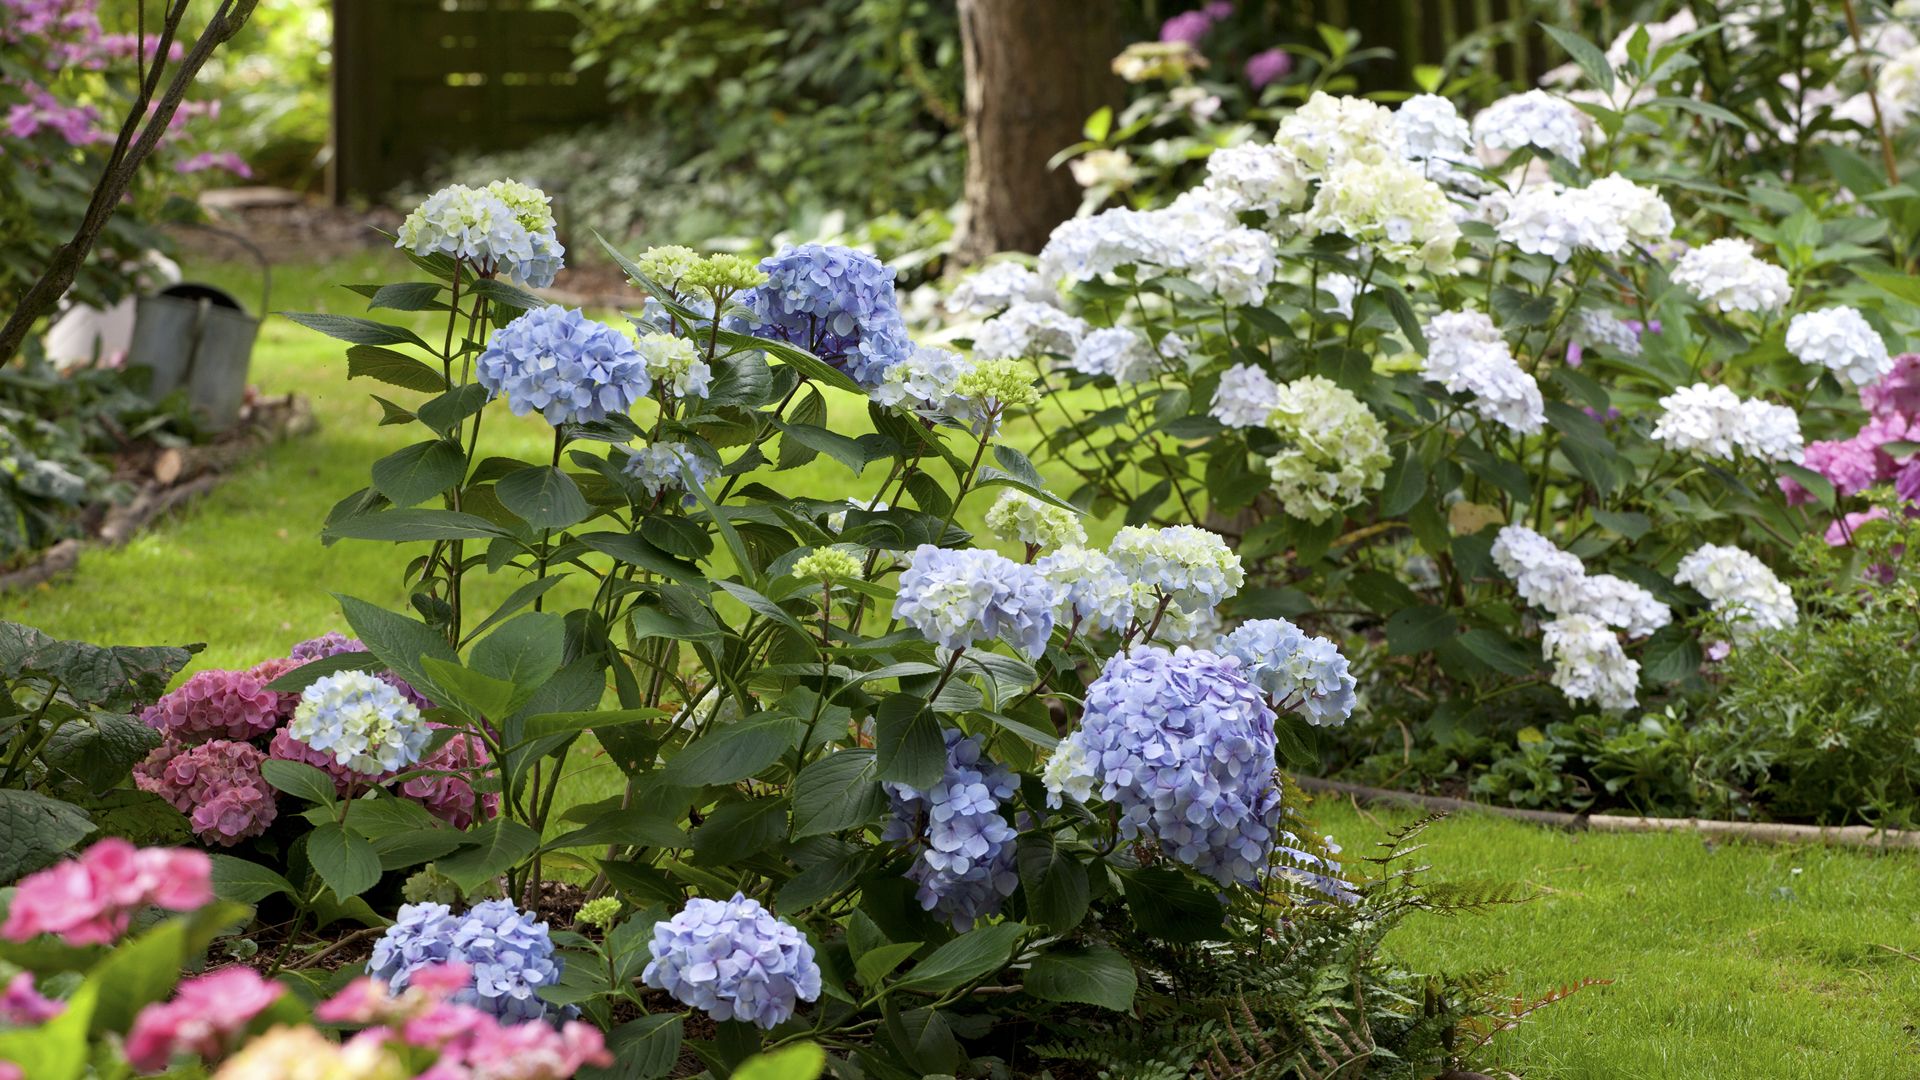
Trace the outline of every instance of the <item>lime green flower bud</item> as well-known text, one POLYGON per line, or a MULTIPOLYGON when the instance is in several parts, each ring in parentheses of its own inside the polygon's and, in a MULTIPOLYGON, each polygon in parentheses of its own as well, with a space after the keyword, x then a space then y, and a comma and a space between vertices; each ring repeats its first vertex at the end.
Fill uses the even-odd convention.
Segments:
POLYGON ((674 288, 696 268, 702 263, 701 257, 690 248, 679 245, 651 247, 638 258, 637 265, 641 272, 655 283, 668 288, 674 288))
POLYGON ((1014 407, 1033 404, 1039 400, 1039 392, 1036 386, 1034 369, 1026 362, 1012 359, 982 361, 955 381, 952 391, 954 396, 981 402, 995 402, 1004 407, 1014 407))
POLYGON ((587 902, 575 914, 575 924, 598 928, 604 931, 610 929, 620 913, 622 905, 618 898, 611 896, 603 896, 587 902))
POLYGON ((859 561, 847 551, 837 548, 822 548, 808 554, 795 563, 793 572, 796 577, 830 580, 857 579, 861 577, 861 567, 859 561))
POLYGON ((756 287, 768 281, 768 275, 759 269, 752 260, 742 256, 729 254, 717 254, 708 257, 698 265, 689 269, 682 279, 687 289, 710 292, 732 292, 756 287))

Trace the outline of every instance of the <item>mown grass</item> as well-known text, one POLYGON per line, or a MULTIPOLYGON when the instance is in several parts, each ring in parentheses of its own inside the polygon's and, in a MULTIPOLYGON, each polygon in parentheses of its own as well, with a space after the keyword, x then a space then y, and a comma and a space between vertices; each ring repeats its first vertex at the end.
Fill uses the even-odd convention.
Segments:
MULTIPOLYGON (((1688 836, 1579 836, 1471 814, 1434 828, 1423 856, 1443 876, 1523 882, 1541 895, 1533 902, 1480 917, 1415 917, 1390 940, 1413 963, 1448 970, 1508 968, 1514 992, 1534 996, 1586 976, 1615 980, 1548 1009, 1498 1044, 1505 1065, 1533 1080, 1603 1078, 1887 1078, 1920 1076, 1920 880, 1914 857, 1831 849, 1712 846, 1688 836)), ((285 320, 270 319, 256 357, 255 380, 265 393, 301 392, 311 399, 322 428, 316 436, 271 449, 200 502, 116 551, 88 551, 76 575, 0 601, 0 612, 58 635, 119 643, 206 642, 194 668, 247 666, 327 629, 347 629, 330 592, 345 592, 394 608, 404 604, 400 556, 388 545, 353 543, 322 547, 316 535, 329 506, 363 484, 372 460, 417 438, 402 427, 380 428, 368 384, 345 382, 341 347, 285 320)), ((358 313, 361 301, 333 284, 401 278, 406 267, 383 252, 322 265, 279 268, 276 307, 358 313)), ((821 498, 870 496, 880 477, 854 478, 823 458, 783 477, 790 490, 821 498)), ((1321 803, 1319 824, 1358 854, 1402 815, 1321 803)), ((616 789, 618 774, 588 754, 578 754, 564 802, 595 799, 616 789)), ((532 420, 493 427, 494 452, 544 458, 547 429, 532 420)), ((192 273, 251 297, 256 285, 244 266, 205 266, 192 273)), ((860 430, 857 402, 833 402, 840 430, 860 430)), ((981 496, 959 518, 974 527, 990 499, 981 496)), ((504 595, 509 582, 482 586, 504 595)))

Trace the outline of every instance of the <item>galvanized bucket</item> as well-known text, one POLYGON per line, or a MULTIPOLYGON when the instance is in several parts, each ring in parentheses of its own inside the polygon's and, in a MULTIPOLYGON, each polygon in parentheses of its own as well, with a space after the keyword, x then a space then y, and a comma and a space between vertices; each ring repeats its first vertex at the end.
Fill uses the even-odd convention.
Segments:
MULTIPOLYGON (((149 369, 148 397, 156 402, 184 386, 189 406, 201 426, 217 432, 234 425, 244 401, 252 351, 261 323, 260 318, 248 313, 238 299, 214 286, 183 281, 137 300, 134 326, 128 352, 128 365, 149 369)), ((261 251, 248 240, 222 230, 213 230, 245 246, 262 264, 262 313, 270 304, 270 265, 261 251)))

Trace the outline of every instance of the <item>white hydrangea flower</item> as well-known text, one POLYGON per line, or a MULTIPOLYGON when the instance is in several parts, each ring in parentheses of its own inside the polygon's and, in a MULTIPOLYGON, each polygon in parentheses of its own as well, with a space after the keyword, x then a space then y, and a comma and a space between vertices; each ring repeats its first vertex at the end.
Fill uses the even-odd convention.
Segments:
POLYGON ((1115 535, 1108 553, 1123 574, 1136 584, 1159 590, 1183 611, 1191 613, 1211 608, 1236 594, 1246 579, 1240 559, 1219 535, 1192 525, 1178 525, 1157 529, 1140 526, 1125 526, 1115 535))
POLYGON ((1083 547, 1087 537, 1076 512, 1011 489, 1002 494, 985 515, 985 524, 990 533, 1002 541, 1043 549, 1083 547))
POLYGON ((1505 215, 1496 228, 1499 238, 1526 253, 1543 255, 1563 263, 1568 261, 1580 247, 1595 247, 1598 221, 1591 204, 1582 199, 1579 190, 1569 191, 1556 184, 1544 183, 1530 186, 1507 202, 1505 215))
POLYGON ((985 418, 978 402, 956 392, 960 378, 976 368, 976 363, 956 352, 932 347, 916 346, 906 359, 887 368, 881 383, 868 393, 875 402, 886 406, 905 405, 928 419, 949 418, 970 425, 985 418))
POLYGON ((1058 297, 1039 274, 1018 262, 1004 260, 987 264, 960 282, 945 301, 945 310, 954 315, 990 316, 1022 301, 1051 305, 1058 297))
POLYGON ((1899 53, 1882 65, 1875 79, 1875 90, 1884 119, 1891 125, 1902 124, 1920 110, 1920 48, 1910 48, 1899 53))
POLYGON ((1580 164, 1584 157, 1583 114, 1573 105, 1542 90, 1536 89, 1498 99, 1473 118, 1472 130, 1480 146, 1489 150, 1509 152, 1528 146, 1550 152, 1574 164, 1580 164))
POLYGON ((1218 195, 1235 213, 1255 211, 1274 217, 1299 209, 1305 204, 1309 182, 1299 171, 1293 158, 1277 146, 1250 142, 1215 150, 1208 158, 1204 186, 1218 195))
POLYGON ((1885 342, 1856 308, 1837 306, 1799 314, 1792 318, 1785 339, 1787 350, 1803 363, 1828 368, 1849 385, 1864 386, 1874 382, 1892 370, 1893 363, 1885 342))
POLYGON ((1786 303, 1791 293, 1786 270, 1757 258, 1750 242, 1736 238, 1722 238, 1683 254, 1671 275, 1671 281, 1684 287, 1700 301, 1714 305, 1722 312, 1744 311, 1758 313, 1776 311, 1786 303))
MULTIPOLYGON (((1628 240, 1644 245, 1656 245, 1671 239, 1675 224, 1671 209, 1656 189, 1635 183, 1617 173, 1595 180, 1582 192, 1583 198, 1597 206, 1599 216, 1614 226, 1623 229, 1628 240)), ((1615 253, 1624 243, 1616 247, 1593 246, 1608 253, 1615 253)))
POLYGON ((1243 428, 1262 426, 1267 423, 1279 401, 1279 388, 1263 369, 1244 364, 1236 364, 1223 373, 1212 400, 1209 414, 1228 427, 1243 428))
POLYGON ((1283 440, 1284 446, 1266 460, 1270 477, 1281 506, 1291 516, 1318 523, 1364 500, 1366 491, 1380 488, 1391 459, 1385 426, 1353 394, 1322 376, 1306 376, 1278 387, 1268 426, 1283 440))
POLYGON ((1642 352, 1640 334, 1631 326, 1609 312, 1594 308, 1583 308, 1577 313, 1574 337, 1583 348, 1602 349, 1624 357, 1639 357, 1642 352))
POLYGON ((1497 533, 1491 552, 1496 567, 1514 583, 1521 598, 1530 604, 1556 614, 1580 611, 1586 579, 1585 568, 1578 557, 1561 549, 1539 533, 1522 525, 1506 525, 1497 533))
POLYGON ((1058 809, 1063 805, 1063 796, 1084 803, 1091 800, 1100 782, 1095 766, 1075 732, 1060 740, 1042 771, 1042 781, 1048 793, 1048 806, 1058 809))
POLYGON ((1571 700, 1593 702, 1604 710, 1620 710, 1632 707, 1636 702, 1640 665, 1626 656, 1615 633, 1596 617, 1582 614, 1570 614, 1542 625, 1543 654, 1555 665, 1551 681, 1571 700))
POLYGON ((1091 376, 1108 376, 1122 384, 1148 381, 1156 375, 1160 366, 1160 359, 1150 343, 1138 332, 1126 327, 1108 327, 1092 330, 1082 337, 1072 356, 1070 364, 1074 370, 1091 376))
POLYGON ((1579 587, 1575 610, 1589 615, 1610 626, 1622 630, 1632 639, 1646 636, 1671 623, 1671 609, 1642 586, 1609 574, 1587 575, 1579 587))
POLYGON ((1257 305, 1263 298, 1277 271, 1273 239, 1266 233, 1252 228, 1239 227, 1217 235, 1209 240, 1199 251, 1197 260, 1188 268, 1187 275, 1196 283, 1216 294, 1231 306, 1257 305))
POLYGON ((1401 134, 1389 109, 1360 97, 1339 97, 1316 91, 1307 102, 1281 120, 1272 143, 1294 162, 1303 176, 1310 179, 1324 178, 1351 161, 1377 163, 1403 157, 1401 134))
POLYGON ((1790 590, 1759 558, 1737 547, 1704 544, 1681 560, 1673 579, 1679 584, 1691 586, 1708 599, 1714 613, 1721 618, 1736 644, 1745 644, 1762 632, 1787 628, 1797 623, 1797 610, 1790 590))
POLYGON ((1394 111, 1394 123, 1401 136, 1405 156, 1412 160, 1433 159, 1463 161, 1469 157, 1472 143, 1472 128, 1459 114, 1453 103, 1447 98, 1432 94, 1418 94, 1407 99, 1394 111))
POLYGON ((695 484, 703 488, 719 474, 718 465, 696 452, 690 444, 678 441, 658 441, 632 451, 622 467, 624 473, 636 478, 651 496, 659 497, 663 492, 683 487, 689 473, 695 484))
POLYGON ((363 671, 349 670, 322 677, 303 690, 287 730, 289 737, 332 757, 335 763, 359 774, 372 776, 401 770, 420 761, 433 732, 417 707, 393 685, 363 671))
POLYGON ((1452 269, 1460 233, 1452 204, 1442 189, 1403 159, 1395 158, 1378 162, 1357 159, 1344 162, 1323 180, 1310 208, 1298 218, 1302 229, 1312 235, 1339 233, 1373 249, 1377 254, 1410 270, 1444 273, 1452 269))
POLYGON ((1077 183, 1084 188, 1104 187, 1118 189, 1129 187, 1140 178, 1140 170, 1126 150, 1118 148, 1098 148, 1081 155, 1069 163, 1070 172, 1077 183))
POLYGON ((707 397, 711 379, 711 368, 702 358, 693 342, 669 334, 645 333, 637 338, 636 347, 657 387, 669 387, 677 397, 707 397))
POLYGON ((1225 194, 1201 187, 1180 194, 1168 207, 1152 210, 1136 210, 1122 207, 1066 222, 1055 229, 1038 257, 1041 277, 1049 282, 1096 280, 1126 265, 1183 274, 1205 261, 1208 247, 1223 234, 1242 228, 1225 194))
POLYGON ((1047 354, 1071 356, 1089 328, 1085 321, 1050 305, 1029 301, 1016 301, 1002 314, 982 324, 974 338, 974 356, 980 360, 1015 359, 1047 354))
POLYGON ((1438 314, 1423 328, 1429 347, 1422 371, 1451 392, 1468 394, 1476 414, 1523 434, 1537 434, 1545 425, 1544 402, 1535 379, 1519 367, 1499 330, 1485 313, 1464 311, 1438 314))
POLYGON ((1662 413, 1650 436, 1672 449, 1720 460, 1733 460, 1736 448, 1766 461, 1800 461, 1803 450, 1797 415, 1789 408, 1757 400, 1743 401, 1726 386, 1700 383, 1681 388, 1659 400, 1662 413))
POLYGON ((549 197, 533 187, 511 180, 497 180, 477 189, 455 183, 432 194, 402 222, 394 245, 422 256, 440 254, 470 262, 488 272, 500 272, 536 289, 550 286, 563 264, 565 248, 558 240, 549 197))
POLYGON ((1132 621, 1136 606, 1136 587, 1110 556, 1102 552, 1079 546, 1064 546, 1035 562, 1035 569, 1057 589, 1059 599, 1055 623, 1077 627, 1082 632, 1098 629, 1120 632, 1132 621))

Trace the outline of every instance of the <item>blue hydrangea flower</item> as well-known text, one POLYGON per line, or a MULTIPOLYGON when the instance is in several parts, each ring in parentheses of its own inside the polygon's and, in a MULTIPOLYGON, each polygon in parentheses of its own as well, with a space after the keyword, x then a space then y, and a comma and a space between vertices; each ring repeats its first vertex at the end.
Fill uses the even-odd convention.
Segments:
POLYGON ((1317 726, 1341 726, 1351 714, 1356 704, 1356 679, 1349 671, 1348 661, 1327 637, 1309 637, 1286 619, 1262 619, 1245 622, 1222 640, 1221 651, 1239 658, 1249 679, 1281 710, 1298 709, 1308 722, 1317 726))
POLYGON ((459 961, 471 967, 473 984, 455 994, 451 1000, 474 1006, 506 1021, 519 1022, 541 1019, 554 1009, 536 995, 538 988, 558 984, 564 963, 557 957, 546 924, 517 909, 509 900, 499 899, 478 903, 462 915, 454 916, 446 905, 431 903, 402 905, 393 926, 376 942, 366 971, 396 994, 406 989, 414 973, 424 967, 459 961))
POLYGON ((964 649, 977 641, 994 638, 1006 640, 1031 660, 1043 655, 1053 627, 1057 596, 1054 586, 1031 566, 1016 563, 997 552, 981 549, 957 550, 922 544, 911 553, 909 568, 901 574, 893 615, 936 643, 952 650, 964 649))
POLYGON ((882 385, 887 368, 906 358, 913 349, 894 289, 894 271, 873 256, 849 248, 811 243, 786 248, 758 265, 770 277, 766 283, 739 295, 752 333, 803 347, 841 370, 868 390, 882 385))
POLYGON ((1133 618, 1137 604, 1134 585, 1119 569, 1116 563, 1104 553, 1078 546, 1065 546, 1037 561, 1034 568, 1060 592, 1056 620, 1076 624, 1082 633, 1098 629, 1123 631, 1133 618))
POLYGON ((1015 867, 1015 831, 1000 813, 1000 806, 1017 792, 1017 780, 1010 771, 983 757, 982 740, 948 728, 944 733, 948 755, 943 779, 927 792, 889 781, 883 785, 891 801, 892 816, 882 831, 883 839, 922 847, 906 876, 917 884, 916 895, 925 910, 938 912, 958 933, 968 931, 977 920, 994 914, 1020 882, 1015 867))
POLYGON ((1099 798, 1117 804, 1122 838, 1156 840, 1163 852, 1224 884, 1257 884, 1275 840, 1282 808, 1275 772, 1274 713, 1245 677, 1238 659, 1183 647, 1172 654, 1158 647, 1141 647, 1112 658, 1087 692, 1082 727, 1068 738, 1077 745, 1061 756, 1059 788, 1072 792, 1071 773, 1091 769, 1099 798))
POLYGON ((475 370, 479 383, 494 395, 505 394, 516 416, 539 411, 550 424, 604 420, 609 414, 626 412, 650 391, 653 382, 632 340, 611 326, 588 318, 580 310, 550 306, 531 310, 494 333, 475 370))
POLYGON ((650 495, 657 497, 664 491, 681 489, 684 485, 686 473, 691 473, 694 481, 702 489, 718 475, 718 466, 685 443, 677 441, 658 441, 631 452, 622 471, 638 480, 650 495))
POLYGON ((821 988, 821 974, 812 946, 798 929, 768 912, 759 902, 737 893, 730 901, 693 898, 679 914, 655 924, 649 950, 652 958, 642 973, 642 981, 720 1021, 739 1020, 770 1029, 792 1017, 798 1001, 817 1001, 821 988))
POLYGON ((422 256, 440 254, 471 263, 486 273, 503 273, 535 289, 550 286, 563 265, 565 251, 557 236, 549 198, 539 190, 513 180, 497 180, 479 189, 457 184, 438 190, 407 216, 398 232, 395 246, 422 256))
POLYGON ((323 677, 304 689, 287 730, 289 736, 319 752, 330 754, 338 765, 369 776, 401 770, 419 762, 431 738, 431 728, 417 707, 396 687, 363 671, 348 670, 323 677))

